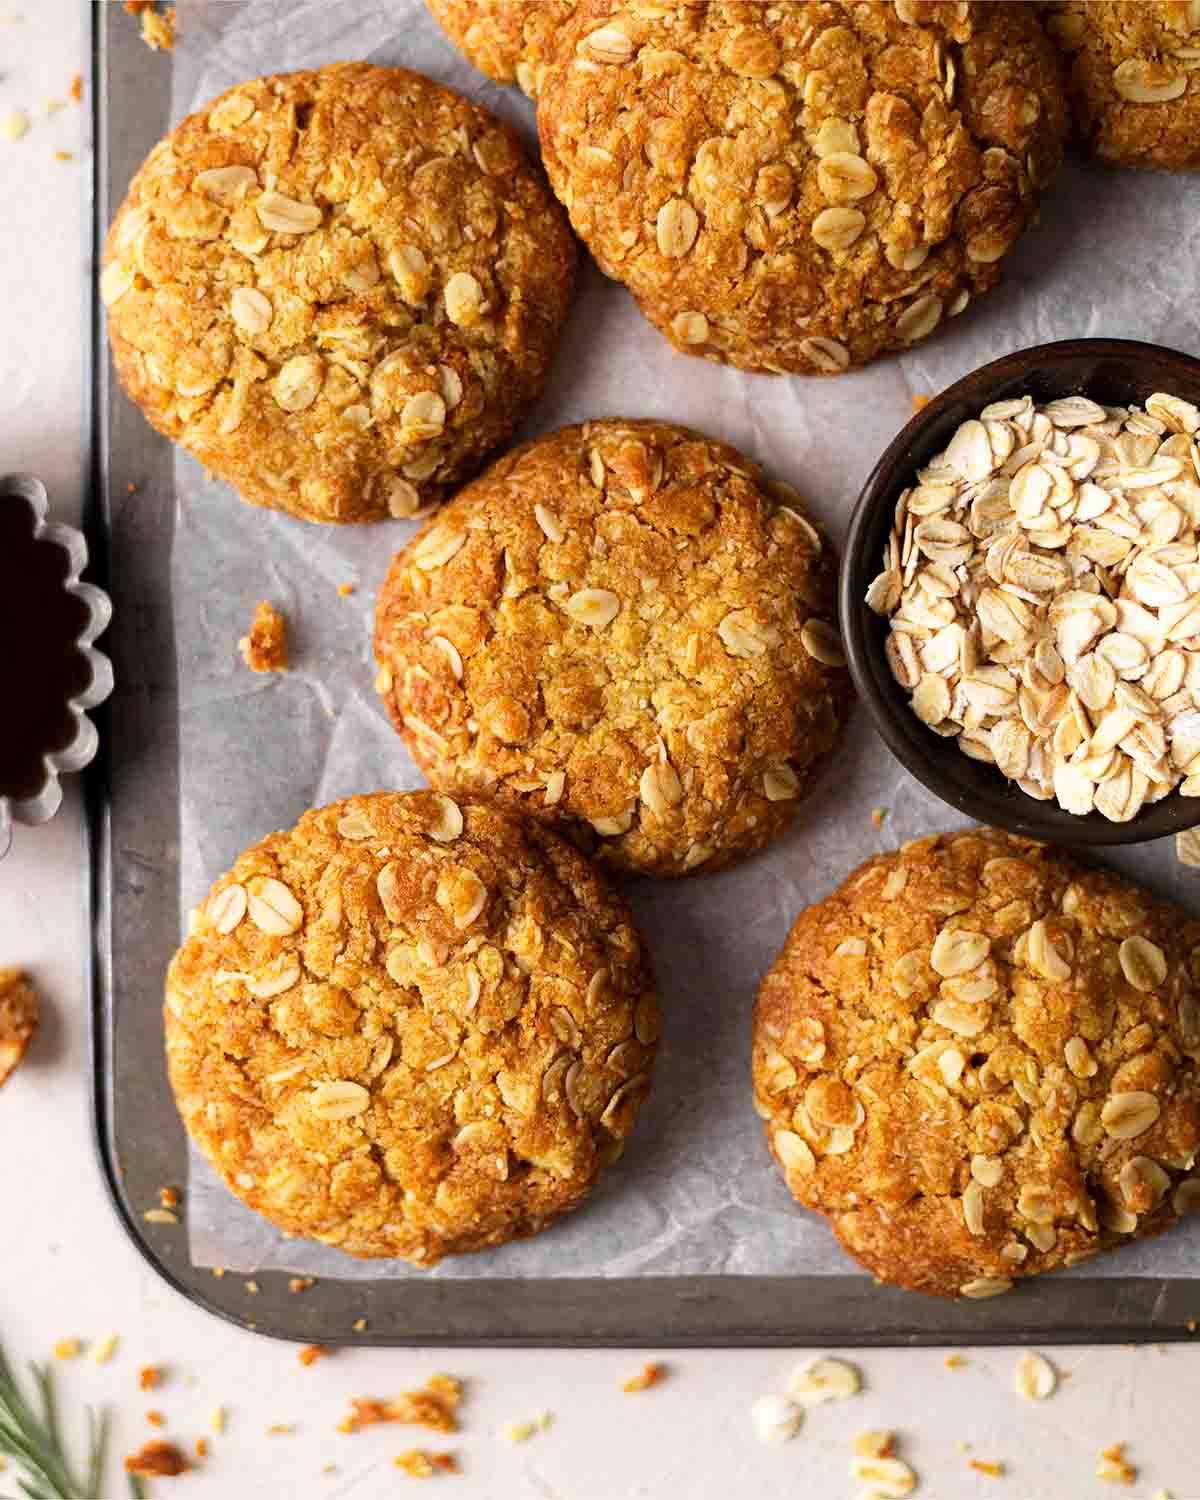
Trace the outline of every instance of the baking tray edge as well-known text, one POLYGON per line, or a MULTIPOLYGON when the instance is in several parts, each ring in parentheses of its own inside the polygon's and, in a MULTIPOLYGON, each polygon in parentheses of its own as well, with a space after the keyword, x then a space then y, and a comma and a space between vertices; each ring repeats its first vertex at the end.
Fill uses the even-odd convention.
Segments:
MULTIPOLYGON (((146 602, 126 586, 125 563, 136 579, 136 538, 115 527, 111 429, 113 385, 94 277, 111 208, 109 193, 115 171, 123 183, 168 119, 169 59, 149 55, 121 7, 82 0, 90 62, 91 175, 85 179, 85 253, 93 270, 85 283, 85 326, 91 334, 84 389, 87 454, 84 518, 93 578, 115 596, 117 613, 108 644, 118 663, 118 694, 98 715, 102 751, 84 779, 91 937, 87 963, 93 1140, 98 1162, 118 1220, 144 1258, 174 1290, 199 1307, 244 1328, 275 1338, 334 1345, 558 1347, 917 1346, 1163 1342, 1193 1338, 1200 1313, 1200 1279, 1044 1279, 1005 1299, 951 1303, 877 1287, 867 1278, 694 1276, 540 1281, 318 1282, 301 1296, 289 1292, 286 1272, 261 1272, 253 1295, 241 1276, 218 1277, 188 1261, 185 1226, 148 1224, 142 1216, 159 1185, 186 1182, 187 1142, 171 1111, 171 1127, 122 1160, 124 1140, 114 1107, 117 1005, 135 1000, 118 994, 115 921, 121 897, 163 872, 123 843, 125 793, 114 793, 114 779, 127 770, 114 750, 117 714, 134 721, 125 738, 135 744, 140 710, 153 701, 157 684, 119 670, 128 652, 122 608, 140 618, 146 602), (113 145, 113 80, 121 81, 122 140, 113 145)), ((169 444, 141 433, 140 472, 173 502, 169 444)), ((158 993, 141 997, 158 1020, 158 993)))

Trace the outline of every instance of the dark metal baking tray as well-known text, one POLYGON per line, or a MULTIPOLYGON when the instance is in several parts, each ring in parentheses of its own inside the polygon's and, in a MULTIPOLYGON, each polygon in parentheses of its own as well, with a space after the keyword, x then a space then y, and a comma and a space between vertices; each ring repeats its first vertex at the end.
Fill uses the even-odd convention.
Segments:
MULTIPOLYGON (((187 1185, 187 1144, 164 1073, 161 1020, 162 975, 180 930, 177 859, 162 854, 179 848, 177 692, 169 572, 175 512, 172 451, 119 392, 110 368, 97 299, 89 285, 91 485, 86 518, 94 575, 113 595, 114 623, 105 641, 116 671, 117 695, 99 716, 103 752, 86 781, 92 876, 91 1044, 95 1140, 101 1168, 122 1226, 149 1263, 181 1294, 212 1313, 270 1336, 324 1344, 405 1345, 621 1346, 914 1345, 1163 1341, 1190 1337, 1187 1322, 1200 1317, 1199 1279, 1046 1278, 992 1301, 953 1303, 878 1287, 865 1277, 650 1276, 616 1279, 319 1281, 300 1296, 289 1292, 287 1273, 260 1272, 253 1295, 242 1276, 217 1277, 189 1262, 185 1226, 146 1222, 162 1185, 187 1185)), ((133 172, 169 123, 170 59, 148 53, 121 5, 84 1, 90 35, 94 167, 90 211, 93 259, 133 172)))

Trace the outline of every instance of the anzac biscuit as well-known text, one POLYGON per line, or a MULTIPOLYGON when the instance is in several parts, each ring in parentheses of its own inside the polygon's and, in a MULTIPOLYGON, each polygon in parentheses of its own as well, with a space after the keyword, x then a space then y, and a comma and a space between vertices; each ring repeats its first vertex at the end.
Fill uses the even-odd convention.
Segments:
POLYGON ((538 109, 544 159, 552 184, 603 271, 630 287, 646 315, 683 351, 755 370, 833 374, 920 341, 997 283, 1003 258, 1034 215, 1039 195, 1060 166, 1066 112, 1058 63, 1033 8, 1022 4, 895 0, 895 4, 794 0, 784 6, 721 0, 683 5, 647 5, 619 0, 582 0, 545 76, 538 109))
POLYGON ((22 971, 15 968, 0 968, 0 1087, 4 1084, 20 1064, 36 1032, 39 1019, 39 1007, 37 995, 22 971))
POLYGON ((101 281, 116 368, 129 395, 158 429, 181 443, 250 502, 316 521, 345 522, 410 516, 440 499, 509 436, 540 391, 569 302, 576 254, 566 221, 511 129, 483 109, 417 73, 362 64, 339 65, 241 84, 186 120, 149 155, 110 229, 101 281))
POLYGON ((400 1256, 427 1267, 446 1254, 478 1250, 535 1233, 583 1200, 604 1165, 616 1159, 646 1093, 658 1030, 658 1011, 642 942, 623 901, 577 851, 550 831, 498 807, 427 792, 355 797, 306 814, 291 831, 271 835, 244 853, 210 891, 167 975, 165 1015, 169 1072, 181 1113, 195 1141, 238 1197, 286 1231, 365 1257, 400 1256))
POLYGON ((837 561, 832 548, 789 487, 772 483, 736 450, 685 429, 656 422, 607 420, 565 429, 513 451, 468 487, 396 558, 378 601, 375 638, 380 692, 398 729, 434 786, 488 791, 555 823, 605 860, 631 871, 670 876, 720 868, 754 851, 783 830, 827 757, 846 714, 851 689, 834 621, 837 561))
POLYGON ((1176 170, 1200 168, 1200 4, 1192 0, 1059 0, 1047 20, 1047 30, 1063 50, 1068 70, 1068 88, 1079 132, 1095 154, 1118 165, 1176 170))
POLYGON ((754 1022, 753 1085, 771 1148, 797 1200, 827 1216, 841 1243, 881 1281, 946 1296, 984 1297, 1007 1290, 1014 1282, 1160 1231, 1200 1208, 1200 923, 1115 875, 1082 866, 1063 853, 986 829, 922 839, 864 864, 833 895, 802 913, 760 991, 754 1022))
POLYGON ((544 72, 562 28, 576 7, 577 0, 427 0, 430 11, 454 44, 460 49, 475 67, 499 83, 519 85, 528 96, 536 98, 544 72))

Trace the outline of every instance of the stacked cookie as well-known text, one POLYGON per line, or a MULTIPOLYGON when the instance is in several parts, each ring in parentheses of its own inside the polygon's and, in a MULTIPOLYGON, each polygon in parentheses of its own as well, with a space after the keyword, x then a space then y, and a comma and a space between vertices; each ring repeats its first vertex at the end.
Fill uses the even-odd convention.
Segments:
MULTIPOLYGON (((507 126, 446 88, 406 70, 348 63, 239 85, 183 124, 149 156, 113 224, 101 281, 119 377, 152 422, 253 503, 321 523, 430 518, 397 554, 376 605, 374 643, 381 703, 434 790, 361 796, 317 810, 248 849, 210 891, 166 977, 169 1074, 188 1129, 234 1193, 282 1228, 361 1256, 403 1256, 422 1266, 535 1233, 578 1204, 621 1149, 649 1087, 660 1023, 646 948, 612 875, 688 878, 737 864, 782 834, 833 754, 852 696, 834 620, 837 557, 800 497, 726 444, 672 423, 604 418, 548 434, 493 460, 538 399, 571 299, 577 234, 678 349, 747 370, 833 374, 920 342, 990 289, 1061 161, 1067 110, 1055 54, 1032 8, 1007 4, 639 5, 612 0, 429 0, 440 21, 482 70, 535 96, 550 190, 507 126)), ((802 915, 762 990, 755 1022, 755 1097, 788 1184, 880 1278, 970 1297, 1160 1227, 1197 1206, 1200 1035, 1189 956, 1200 935, 1132 889, 1026 845, 985 834, 919 843, 802 915)))

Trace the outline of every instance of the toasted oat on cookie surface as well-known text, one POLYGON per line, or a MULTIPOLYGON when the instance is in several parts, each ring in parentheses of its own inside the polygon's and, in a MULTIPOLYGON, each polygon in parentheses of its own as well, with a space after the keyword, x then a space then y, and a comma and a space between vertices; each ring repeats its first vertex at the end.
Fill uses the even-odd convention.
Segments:
POLYGON ((542 81, 538 119, 547 171, 577 230, 605 273, 627 284, 650 319, 683 351, 757 370, 833 374, 923 339, 999 280, 1001 261, 1029 221, 1061 161, 1066 111, 1057 61, 1032 6, 1002 3, 938 4, 928 0, 843 4, 806 0, 767 6, 736 0, 661 6, 618 0, 582 0, 542 81))
POLYGON ((1175 170, 1200 169, 1200 5, 1190 0, 1057 0, 1045 25, 1064 55, 1070 97, 1078 130, 1094 154, 1118 165, 1175 170))
POLYGON ((736 450, 689 430, 656 422, 613 420, 564 429, 509 453, 464 491, 396 558, 378 600, 375 635, 379 689, 394 722, 432 783, 448 791, 457 785, 504 798, 557 825, 604 859, 629 870, 669 876, 719 868, 752 853, 785 828, 831 749, 848 710, 850 686, 835 626, 836 555, 791 488, 773 483, 736 450))
POLYGON ((37 1030, 39 1019, 39 1004, 37 994, 20 968, 4 967, 0 969, 0 1088, 10 1078, 22 1060, 37 1030))
POLYGON ((167 974, 165 1013, 168 1066, 180 1111, 192 1136, 237 1196, 283 1229, 363 1257, 402 1256, 420 1265, 535 1233, 583 1200, 603 1167, 617 1158, 648 1088, 658 1032, 658 1012, 647 958, 625 903, 575 849, 541 826, 491 804, 426 792, 355 797, 305 814, 293 829, 271 835, 245 852, 214 886, 167 974))
POLYGON ((1061 852, 986 829, 919 839, 897 853, 871 859, 828 898, 802 912, 760 990, 754 1021, 753 1080, 771 1149, 799 1203, 825 1214, 842 1244, 882 1281, 941 1295, 981 1297, 1005 1291, 1016 1281, 1160 1231, 1200 1207, 1200 990, 1200 923, 1113 874, 1085 867, 1061 852))
POLYGON ((512 432, 540 391, 571 296, 576 252, 565 218, 511 128, 455 92, 408 70, 347 63, 242 83, 184 122, 148 156, 110 230, 101 284, 117 371, 127 392, 159 430, 183 444, 250 502, 316 521, 347 522, 409 516, 440 500, 512 432))
POLYGON ((544 71, 555 48, 561 29, 574 11, 579 0, 425 0, 431 12, 451 40, 479 70, 499 83, 518 84, 528 96, 537 97, 544 71))

